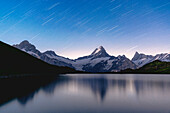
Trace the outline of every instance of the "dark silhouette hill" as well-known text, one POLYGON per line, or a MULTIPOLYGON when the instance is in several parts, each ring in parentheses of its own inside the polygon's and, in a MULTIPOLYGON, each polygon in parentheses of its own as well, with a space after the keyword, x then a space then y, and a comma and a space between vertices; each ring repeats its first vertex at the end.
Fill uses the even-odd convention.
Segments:
POLYGON ((0 41, 0 75, 5 74, 25 74, 42 73, 52 73, 56 74, 65 73, 70 73, 77 72, 73 69, 68 67, 62 67, 51 65, 47 63, 24 52, 18 49, 11 46, 0 41))

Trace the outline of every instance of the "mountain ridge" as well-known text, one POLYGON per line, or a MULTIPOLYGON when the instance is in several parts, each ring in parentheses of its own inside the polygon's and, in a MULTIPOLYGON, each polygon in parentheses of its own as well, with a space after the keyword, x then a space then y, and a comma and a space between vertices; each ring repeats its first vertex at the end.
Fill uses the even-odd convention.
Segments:
POLYGON ((49 50, 45 52, 41 53, 40 51, 36 49, 36 47, 31 44, 27 41, 24 41, 19 44, 13 45, 13 46, 30 54, 33 56, 38 58, 48 63, 55 65, 61 66, 65 66, 73 68, 80 71, 95 72, 104 72, 113 71, 117 72, 124 69, 130 68, 135 69, 136 67, 136 65, 132 62, 125 56, 124 55, 122 56, 119 55, 118 57, 112 56, 107 53, 103 46, 101 46, 97 48, 89 55, 81 57, 78 58, 73 60, 68 58, 63 57, 58 55, 53 51, 49 50), (24 43, 26 48, 27 49, 24 49, 24 43), (29 49, 26 47, 32 47, 29 49), (26 44, 30 44, 30 46, 28 45, 26 44))
POLYGON ((139 68, 145 65, 154 61, 158 60, 166 62, 170 62, 170 54, 168 53, 163 53, 154 55, 156 56, 150 55, 144 55, 146 54, 136 52, 133 58, 132 57, 132 62, 134 62, 137 66, 139 68))

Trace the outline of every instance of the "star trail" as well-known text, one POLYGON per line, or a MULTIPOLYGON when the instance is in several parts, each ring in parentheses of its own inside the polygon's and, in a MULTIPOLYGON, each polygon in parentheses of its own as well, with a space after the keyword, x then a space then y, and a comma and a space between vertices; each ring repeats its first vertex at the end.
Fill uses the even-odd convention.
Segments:
POLYGON ((27 0, 6 0, 4 1, 0 0, 0 40, 12 45, 13 44, 19 43, 24 40, 27 40, 34 44, 38 49, 42 51, 49 50, 54 50, 58 54, 66 57, 73 58, 77 58, 77 57, 90 54, 95 48, 102 45, 107 50, 109 54, 116 56, 125 54, 129 59, 133 56, 136 51, 141 52, 148 54, 153 54, 161 53, 170 52, 170 0, 27 0))

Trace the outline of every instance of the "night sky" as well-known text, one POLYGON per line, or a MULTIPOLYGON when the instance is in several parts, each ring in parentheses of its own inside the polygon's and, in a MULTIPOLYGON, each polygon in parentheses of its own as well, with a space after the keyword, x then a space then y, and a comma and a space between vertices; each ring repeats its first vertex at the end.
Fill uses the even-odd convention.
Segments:
POLYGON ((116 56, 125 54, 128 58, 132 58, 132 57, 136 51, 141 52, 146 54, 150 54, 165 53, 170 52, 170 0, 0 0, 0 40, 4 42, 12 45, 13 44, 19 43, 24 40, 28 40, 37 47, 40 51, 53 50, 59 55, 71 58, 75 58, 86 55, 90 54, 93 50, 99 46, 103 46, 109 54, 116 56))

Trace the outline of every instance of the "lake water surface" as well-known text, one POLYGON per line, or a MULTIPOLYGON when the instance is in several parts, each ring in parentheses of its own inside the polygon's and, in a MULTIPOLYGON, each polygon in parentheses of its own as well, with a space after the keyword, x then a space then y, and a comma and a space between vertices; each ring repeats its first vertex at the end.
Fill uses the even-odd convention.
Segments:
MULTIPOLYGON (((11 100, 4 103, 0 107, 0 113, 170 113, 170 75, 134 75, 136 74, 131 75, 107 74, 69 74, 67 75, 61 75, 57 77, 52 81, 45 85, 38 87, 31 92, 23 94, 15 98, 11 98, 11 100)), ((30 81, 29 86, 34 87, 34 85, 30 81)), ((14 87, 12 92, 18 91, 14 87)), ((1 92, 5 89, 0 89, 1 92)), ((24 89, 27 90, 27 87, 24 89)), ((13 93, 10 94, 13 95, 13 93)))

